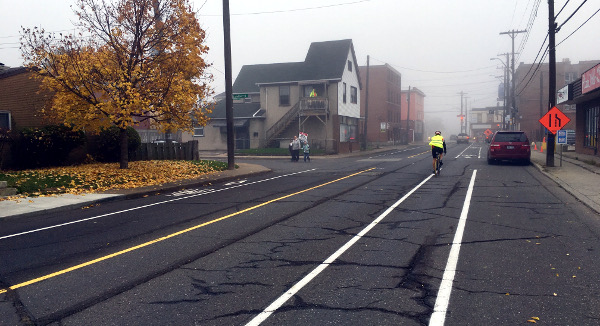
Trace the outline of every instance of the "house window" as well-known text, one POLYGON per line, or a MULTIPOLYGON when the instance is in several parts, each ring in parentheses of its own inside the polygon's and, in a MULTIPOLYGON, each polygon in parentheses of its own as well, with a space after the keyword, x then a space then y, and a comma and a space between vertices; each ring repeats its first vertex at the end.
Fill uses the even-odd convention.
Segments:
POLYGON ((585 110, 585 118, 584 141, 584 147, 596 147, 597 145, 598 130, 599 126, 600 112, 600 107, 592 107, 594 108, 589 108, 585 110))
POLYGON ((204 137, 204 127, 194 127, 194 132, 193 137, 204 137))
POLYGON ((11 129, 11 117, 10 112, 0 112, 0 129, 4 129, 9 130, 11 129))
POLYGON ((290 86, 280 86, 279 89, 279 105, 282 106, 286 106, 290 105, 290 86))
POLYGON ((356 105, 357 101, 357 88, 352 86, 351 87, 351 103, 355 103, 356 105))
POLYGON ((346 103, 347 101, 347 84, 345 83, 343 83, 343 103, 346 103))
POLYGON ((348 62, 348 71, 352 71, 352 63, 349 59, 348 62))
POLYGON ((565 73, 565 84, 567 84, 571 83, 576 80, 577 74, 574 72, 567 72, 569 73, 565 73))
POLYGON ((355 141, 357 140, 358 130, 358 119, 354 118, 346 117, 342 116, 340 123, 340 142, 344 142, 355 141))

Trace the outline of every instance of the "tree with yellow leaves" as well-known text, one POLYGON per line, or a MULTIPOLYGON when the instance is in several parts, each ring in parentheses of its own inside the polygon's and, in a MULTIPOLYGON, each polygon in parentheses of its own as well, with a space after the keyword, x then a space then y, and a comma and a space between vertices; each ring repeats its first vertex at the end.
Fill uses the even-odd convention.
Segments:
POLYGON ((165 132, 180 130, 190 131, 196 125, 204 126, 207 121, 206 113, 210 113, 209 98, 213 92, 209 84, 213 77, 205 71, 208 66, 203 57, 210 49, 204 44, 205 35, 188 0, 117 0, 110 2, 103 0, 77 0, 75 12, 79 20, 76 25, 80 33, 65 35, 45 32, 42 28, 23 28, 21 39, 21 50, 27 66, 34 69, 42 82, 42 88, 55 92, 52 102, 43 112, 76 129, 94 132, 113 125, 120 129, 120 168, 128 168, 127 135, 126 128, 147 120, 159 130, 165 132))

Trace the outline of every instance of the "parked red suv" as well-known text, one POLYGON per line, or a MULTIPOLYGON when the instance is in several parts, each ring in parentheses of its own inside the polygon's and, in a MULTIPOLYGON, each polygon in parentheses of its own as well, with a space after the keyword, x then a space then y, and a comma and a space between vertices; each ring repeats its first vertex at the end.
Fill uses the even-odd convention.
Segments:
POLYGON ((487 156, 488 164, 492 164, 501 160, 505 160, 520 161, 529 166, 531 153, 528 138, 524 132, 520 131, 497 131, 493 137, 490 143, 487 156))

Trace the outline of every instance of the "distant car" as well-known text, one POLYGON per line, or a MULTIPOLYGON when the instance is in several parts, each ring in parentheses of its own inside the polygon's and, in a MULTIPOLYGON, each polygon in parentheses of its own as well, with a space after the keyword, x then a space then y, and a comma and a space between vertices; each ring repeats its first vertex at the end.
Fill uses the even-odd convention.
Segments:
POLYGON ((164 139, 157 139, 152 141, 152 142, 155 143, 163 144, 168 142, 176 144, 177 143, 179 143, 175 140, 171 139, 170 140, 164 139))
POLYGON ((468 134, 464 133, 459 133, 456 140, 457 144, 464 143, 469 143, 469 138, 468 134))
POLYGON ((459 137, 455 134, 453 134, 450 136, 450 140, 456 141, 458 138, 459 137))
POLYGON ((499 161, 504 160, 517 161, 529 165, 530 163, 531 151, 528 138, 524 132, 520 131, 498 131, 492 138, 489 145, 487 157, 488 164, 493 164, 499 161))

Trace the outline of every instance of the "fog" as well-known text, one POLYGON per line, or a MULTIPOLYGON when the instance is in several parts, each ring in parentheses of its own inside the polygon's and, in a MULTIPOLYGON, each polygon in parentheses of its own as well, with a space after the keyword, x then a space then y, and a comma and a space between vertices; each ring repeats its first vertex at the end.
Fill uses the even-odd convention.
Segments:
MULTIPOLYGON (((474 107, 496 106, 497 102, 498 77, 502 75, 503 63, 489 58, 505 59, 501 54, 511 51, 511 37, 500 32, 528 30, 515 36, 515 62, 533 63, 544 42, 548 28, 548 2, 537 0, 435 0, 413 1, 385 0, 314 0, 295 1, 269 0, 230 0, 233 73, 234 80, 243 65, 254 64, 303 61, 311 42, 352 38, 359 63, 363 67, 369 54, 372 65, 388 63, 402 74, 402 88, 417 87, 425 93, 426 130, 441 129, 446 134, 457 134, 460 129, 458 114, 461 108, 461 92, 464 92, 463 109, 468 110, 474 107)), ((20 1, 0 0, 4 15, 0 22, 0 62, 10 66, 22 66, 18 47, 20 27, 42 26, 49 31, 72 32, 75 18, 70 8, 72 1, 24 0, 20 1)), ((596 42, 600 25, 600 15, 594 16, 585 23, 600 7, 600 0, 590 0, 564 25, 556 36, 557 50, 556 54, 557 62, 568 57, 572 62, 600 59, 600 45, 596 42)), ((210 70, 214 75, 213 87, 217 93, 224 91, 222 0, 194 0, 192 3, 208 36, 206 40, 211 49, 206 59, 213 64, 210 70)), ((577 8, 582 1, 568 2, 556 21, 561 25, 577 8)), ((559 12, 568 1, 555 1, 555 13, 559 12)))

